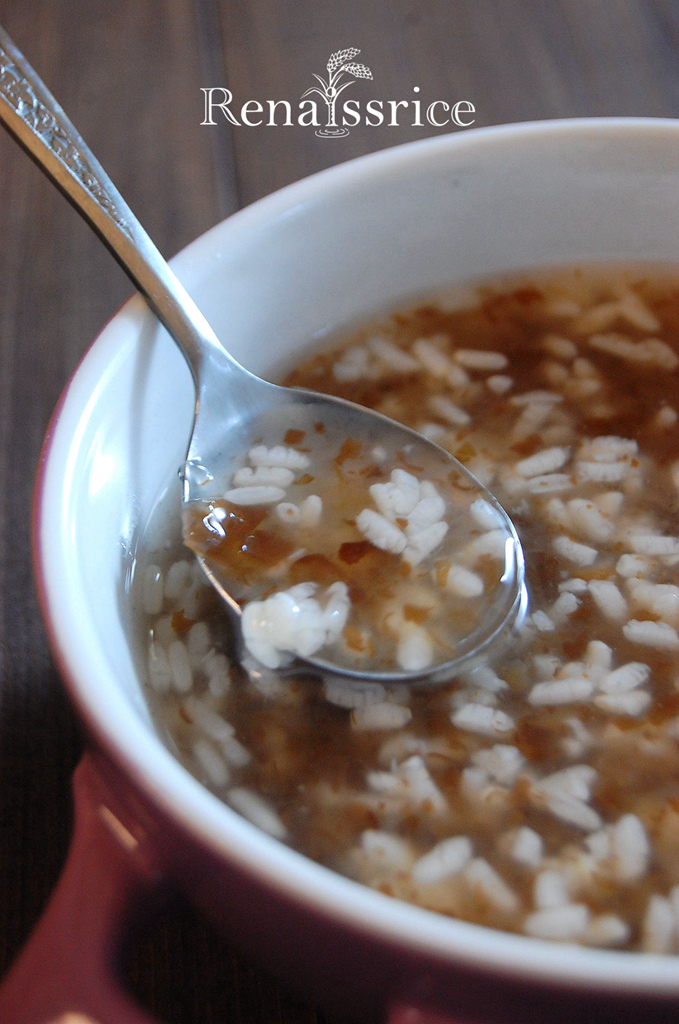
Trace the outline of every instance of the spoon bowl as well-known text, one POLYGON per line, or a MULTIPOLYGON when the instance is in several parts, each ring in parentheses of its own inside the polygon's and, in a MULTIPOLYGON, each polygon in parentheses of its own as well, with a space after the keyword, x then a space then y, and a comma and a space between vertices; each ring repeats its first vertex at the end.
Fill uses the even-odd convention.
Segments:
MULTIPOLYGON (((491 492, 458 460, 422 435, 382 415, 342 399, 303 390, 278 387, 254 378, 247 415, 241 415, 226 435, 214 428, 220 423, 217 408, 212 419, 203 404, 199 409, 182 475, 184 532, 188 545, 194 549, 203 570, 223 599, 234 623, 234 651, 240 659, 247 655, 243 641, 241 598, 235 598, 237 584, 210 554, 209 546, 190 543, 190 522, 197 508, 210 517, 213 501, 228 491, 230 473, 242 464, 244 454, 264 438, 279 439, 290 431, 305 435, 314 434, 314 428, 324 424, 324 436, 358 439, 367 450, 377 450, 388 466, 402 462, 426 470, 426 477, 455 478, 458 497, 464 503, 455 509, 458 533, 477 533, 469 509, 474 502, 483 504, 498 531, 502 531, 503 555, 497 566, 498 586, 479 623, 457 642, 453 655, 444 655, 423 670, 408 671, 393 664, 388 672, 354 666, 344 658, 337 662, 322 654, 294 657, 283 666, 287 672, 310 671, 320 676, 339 675, 362 681, 403 683, 414 682, 432 684, 448 680, 466 664, 522 624, 527 608, 523 551, 513 522, 491 492), (217 466, 221 472, 217 478, 212 471, 217 466)), ((209 526, 221 532, 218 520, 209 526)), ((220 392, 211 389, 210 400, 220 392)))

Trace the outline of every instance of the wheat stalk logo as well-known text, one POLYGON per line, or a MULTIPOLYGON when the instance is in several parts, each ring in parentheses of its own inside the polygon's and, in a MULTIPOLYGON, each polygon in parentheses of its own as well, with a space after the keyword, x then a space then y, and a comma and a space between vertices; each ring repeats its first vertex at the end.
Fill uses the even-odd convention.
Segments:
POLYGON ((319 82, 321 86, 312 86, 302 94, 302 99, 315 92, 319 94, 326 103, 328 112, 327 123, 323 128, 317 129, 315 134, 320 137, 342 137, 349 134, 349 130, 344 127, 339 127, 336 122, 336 102, 340 93, 349 86, 353 84, 353 78, 373 79, 372 71, 365 65, 354 61, 361 51, 355 48, 346 48, 331 55, 327 64, 328 77, 327 81, 322 77, 314 73, 313 77, 319 82), (354 77, 338 86, 339 79, 346 73, 354 77))

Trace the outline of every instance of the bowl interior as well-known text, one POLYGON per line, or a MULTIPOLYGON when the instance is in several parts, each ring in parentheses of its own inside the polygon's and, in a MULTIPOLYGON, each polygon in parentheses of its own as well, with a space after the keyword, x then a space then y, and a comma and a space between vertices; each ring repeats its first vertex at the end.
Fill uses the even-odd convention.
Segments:
MULTIPOLYGON (((267 377, 326 333, 415 293, 480 276, 582 261, 679 261, 679 122, 588 121, 548 123, 475 131, 406 146, 340 166, 271 196, 213 229, 177 257, 173 265, 227 347, 248 368, 267 377)), ((342 902, 342 914, 369 914, 378 927, 402 926, 404 913, 413 941, 432 937, 452 949, 512 960, 512 949, 531 942, 459 925, 389 901, 342 879, 328 883, 324 869, 300 868, 297 856, 238 820, 176 764, 155 736, 136 675, 125 583, 130 548, 138 529, 181 462, 190 429, 193 394, 190 375, 178 351, 138 298, 129 302, 94 342, 67 389, 51 429, 37 507, 38 558, 52 639, 78 704, 97 730, 158 799, 210 843, 278 873, 287 886, 304 877, 305 898, 342 902)), ((580 951, 539 947, 545 972, 608 976, 622 956, 586 951, 587 967, 580 951)), ((630 976, 678 987, 668 964, 630 957, 630 976)))

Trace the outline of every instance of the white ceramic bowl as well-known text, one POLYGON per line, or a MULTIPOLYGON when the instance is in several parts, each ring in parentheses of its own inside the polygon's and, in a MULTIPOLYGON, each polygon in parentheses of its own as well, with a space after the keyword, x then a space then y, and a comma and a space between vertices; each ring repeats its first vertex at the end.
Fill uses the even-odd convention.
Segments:
MULTIPOLYGON (((332 947, 339 934, 365 937, 407 964, 412 989, 419 974, 431 985, 425 994, 399 993, 394 972, 375 976, 384 989, 364 999, 365 1012, 412 1000, 454 1013, 466 1002, 446 987, 445 978, 492 977, 506 1012, 513 992, 548 1003, 559 992, 603 1002, 624 995, 629 1006, 651 994, 672 999, 679 1015, 679 970, 675 959, 552 945, 458 922, 391 900, 318 866, 253 828, 199 785, 168 752, 154 732, 135 671, 124 587, 126 559, 136 529, 181 461, 191 418, 192 384, 181 356, 138 299, 133 299, 102 332, 84 358, 63 397, 48 435, 37 503, 36 540, 41 587, 51 638, 73 697, 86 720, 95 745, 135 789, 140 799, 217 864, 292 906, 314 938, 332 947)), ((392 149, 335 167, 264 199, 209 231, 172 261, 177 272, 230 351, 250 369, 266 377, 328 331, 416 292, 484 275, 583 261, 659 261, 679 264, 679 121, 623 120, 545 122, 469 131, 392 149)), ((278 956, 274 927, 262 940, 266 962, 282 968, 315 999, 330 989, 338 1006, 337 963, 324 983, 307 985, 293 950, 278 956)), ((501 1012, 479 982, 470 982, 478 1014, 501 1012)), ((356 1008, 368 983, 344 982, 356 1008)), ((164 852, 166 870, 182 879, 171 853, 164 852)), ((225 925, 243 935, 237 916, 225 925)), ((339 971, 357 972, 349 960, 339 971)))

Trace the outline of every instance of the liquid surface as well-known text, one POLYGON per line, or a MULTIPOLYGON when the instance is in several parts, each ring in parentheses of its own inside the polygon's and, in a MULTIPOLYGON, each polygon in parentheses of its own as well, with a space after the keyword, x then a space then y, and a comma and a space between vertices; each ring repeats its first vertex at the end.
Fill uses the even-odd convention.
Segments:
POLYGON ((448 449, 497 495, 517 523, 526 556, 530 609, 520 637, 495 660, 485 658, 439 690, 419 690, 335 681, 316 685, 260 670, 244 677, 229 666, 220 604, 181 545, 180 524, 167 514, 158 541, 149 542, 137 579, 152 708, 170 747, 203 783, 262 828, 321 862, 387 894, 455 917, 544 939, 668 954, 679 954, 679 273, 648 268, 584 268, 483 285, 382 317, 294 370, 286 383, 324 390, 378 409, 426 434, 448 449))

